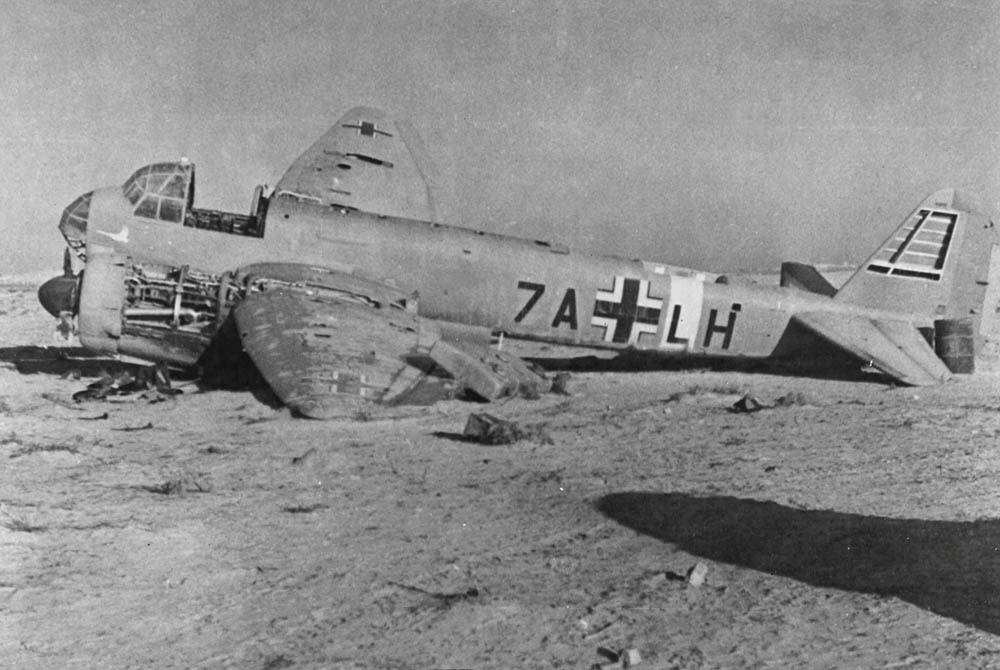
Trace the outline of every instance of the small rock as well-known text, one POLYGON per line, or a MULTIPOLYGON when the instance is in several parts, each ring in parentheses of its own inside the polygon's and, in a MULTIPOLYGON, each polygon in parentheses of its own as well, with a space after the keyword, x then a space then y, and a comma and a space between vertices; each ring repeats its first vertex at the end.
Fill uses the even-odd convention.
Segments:
POLYGON ((516 423, 503 419, 487 413, 474 413, 469 415, 463 434, 467 438, 488 445, 512 444, 522 438, 522 431, 516 423))
POLYGON ((556 373, 551 386, 551 392, 555 394, 564 395, 571 395, 568 389, 568 385, 570 380, 570 374, 564 371, 556 373))
POLYGON ((521 440, 532 440, 545 444, 553 444, 552 438, 542 425, 524 426, 518 423, 500 418, 487 413, 474 413, 469 415, 463 434, 464 439, 486 445, 501 445, 512 444, 521 440))
POLYGON ((626 669, 634 667, 640 664, 642 660, 642 657, 637 649, 626 649, 619 654, 619 658, 622 668, 626 669))
POLYGON ((704 584, 708 572, 708 568, 703 562, 699 562, 689 570, 687 575, 688 583, 694 587, 699 587, 704 584))

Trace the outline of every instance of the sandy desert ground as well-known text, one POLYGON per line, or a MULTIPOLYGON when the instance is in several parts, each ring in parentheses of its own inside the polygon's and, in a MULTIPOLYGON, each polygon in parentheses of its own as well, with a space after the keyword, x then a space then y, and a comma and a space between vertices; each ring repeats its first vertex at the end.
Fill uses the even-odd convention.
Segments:
POLYGON ((5 285, 0 293, 0 664, 12 668, 584 668, 613 663, 613 651, 636 649, 643 668, 1000 668, 1000 377, 980 374, 936 388, 893 388, 879 383, 712 370, 575 372, 569 395, 482 405, 452 401, 389 418, 322 423, 293 418, 261 391, 204 390, 186 381, 177 397, 129 395, 77 404, 71 400, 101 363, 73 357, 79 350, 54 347, 54 322, 37 307, 31 286, 5 285), (459 439, 469 413, 485 411, 538 428, 538 438, 504 446, 484 446, 459 439), (729 411, 745 391, 780 406, 750 415, 729 411), (708 567, 705 583, 695 587, 684 577, 699 562, 708 567))

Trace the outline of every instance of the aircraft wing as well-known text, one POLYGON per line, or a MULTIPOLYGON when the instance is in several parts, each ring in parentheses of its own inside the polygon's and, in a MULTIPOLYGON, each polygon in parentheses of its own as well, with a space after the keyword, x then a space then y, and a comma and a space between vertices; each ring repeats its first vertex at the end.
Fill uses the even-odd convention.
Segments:
POLYGON ((424 373, 407 362, 407 356, 427 349, 436 338, 432 330, 430 343, 416 314, 391 303, 380 303, 363 294, 352 292, 305 290, 289 287, 280 287, 250 294, 234 308, 234 315, 244 348, 276 395, 295 411, 307 417, 322 419, 354 416, 369 401, 387 403, 415 387, 424 378, 424 373))
POLYGON ((237 272, 248 288, 245 297, 232 309, 243 347, 277 396, 295 411, 309 418, 326 419, 356 416, 369 401, 384 405, 427 404, 466 390, 488 400, 516 393, 533 397, 547 389, 547 379, 527 368, 520 359, 489 350, 489 330, 440 323, 417 316, 416 299, 391 287, 337 271, 306 265, 277 263, 252 265, 237 272))
POLYGON ((430 221, 436 220, 432 189, 436 173, 416 133, 409 124, 392 118, 380 110, 357 106, 338 121, 294 162, 275 187, 274 195, 300 198, 326 205, 339 205, 381 215, 430 221))
POLYGON ((912 324, 902 320, 874 319, 861 315, 827 312, 805 312, 796 314, 791 318, 800 325, 836 346, 868 362, 889 376, 905 384, 918 386, 939 384, 951 376, 948 369, 912 324))

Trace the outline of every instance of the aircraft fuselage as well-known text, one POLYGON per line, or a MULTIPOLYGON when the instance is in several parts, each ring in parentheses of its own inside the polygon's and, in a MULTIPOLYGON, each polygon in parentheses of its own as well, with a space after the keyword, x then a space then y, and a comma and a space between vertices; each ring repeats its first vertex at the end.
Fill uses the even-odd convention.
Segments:
POLYGON ((442 224, 379 216, 342 208, 319 205, 287 195, 272 197, 267 211, 264 237, 249 237, 137 217, 116 187, 95 191, 88 239, 144 260, 219 273, 256 262, 290 262, 320 265, 418 292, 423 317, 487 328, 513 337, 588 347, 618 349, 631 347, 668 354, 763 357, 775 355, 791 345, 788 325, 793 313, 814 310, 858 313, 858 307, 795 289, 717 283, 714 276, 652 262, 574 253, 561 246, 442 224))

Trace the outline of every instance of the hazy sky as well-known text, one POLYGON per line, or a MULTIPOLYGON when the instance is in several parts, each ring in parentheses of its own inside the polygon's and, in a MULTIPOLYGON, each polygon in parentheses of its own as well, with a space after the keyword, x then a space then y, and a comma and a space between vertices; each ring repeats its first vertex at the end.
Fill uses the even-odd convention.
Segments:
POLYGON ((274 184, 291 161, 351 106, 372 104, 409 119, 420 132, 440 173, 440 214, 449 222, 564 242, 575 248, 716 269, 775 267, 783 258, 815 262, 860 262, 924 196, 943 185, 970 188, 994 203, 1000 195, 1000 1, 963 2, 711 1, 669 2, 205 2, 13 1, 0 23, 0 119, 0 223, 6 233, 0 274, 61 266, 62 241, 55 228, 62 208, 83 191, 123 181, 139 165, 187 156, 198 165, 198 205, 244 212, 256 183, 274 184))

